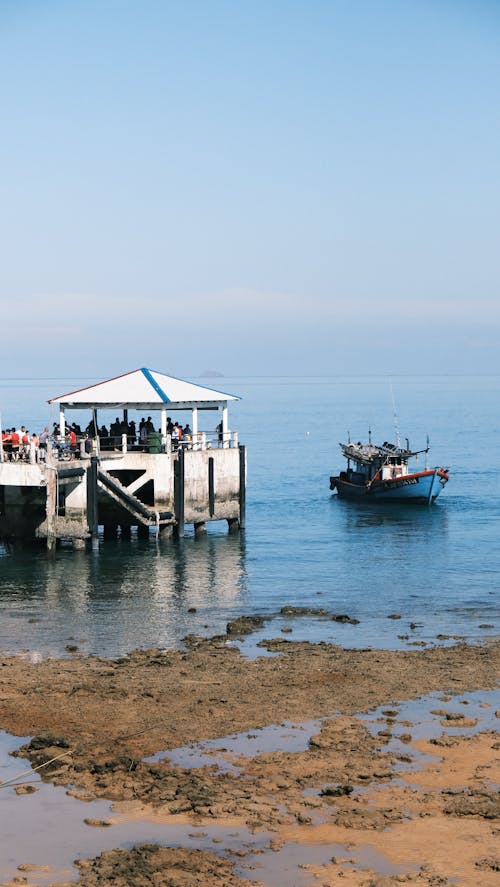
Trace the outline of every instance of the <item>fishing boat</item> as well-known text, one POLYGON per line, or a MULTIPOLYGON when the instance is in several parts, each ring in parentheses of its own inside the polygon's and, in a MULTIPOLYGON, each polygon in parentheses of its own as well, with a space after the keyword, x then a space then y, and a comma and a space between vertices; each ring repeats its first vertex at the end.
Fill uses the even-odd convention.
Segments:
POLYGON ((357 499, 364 498, 388 501, 399 500, 428 503, 433 503, 449 480, 448 468, 438 467, 413 470, 409 465, 410 459, 416 459, 423 454, 427 457, 429 450, 429 442, 424 450, 411 450, 407 439, 406 447, 402 447, 398 437, 396 445, 385 441, 381 446, 372 444, 370 434, 368 444, 356 443, 339 444, 342 452, 347 461, 347 469, 336 476, 330 477, 330 489, 337 492, 339 496, 357 499))

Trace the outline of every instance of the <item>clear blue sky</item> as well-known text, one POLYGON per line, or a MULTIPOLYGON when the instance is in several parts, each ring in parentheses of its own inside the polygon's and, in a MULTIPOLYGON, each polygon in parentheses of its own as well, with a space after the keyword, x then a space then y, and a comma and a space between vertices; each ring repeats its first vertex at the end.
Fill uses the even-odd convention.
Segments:
POLYGON ((376 372, 500 372, 500 3, 486 0, 267 0, 0 0, 0 77, 2 133, 0 141, 0 342, 0 375, 75 375, 104 377, 143 365, 188 378, 212 368, 227 374, 376 372))

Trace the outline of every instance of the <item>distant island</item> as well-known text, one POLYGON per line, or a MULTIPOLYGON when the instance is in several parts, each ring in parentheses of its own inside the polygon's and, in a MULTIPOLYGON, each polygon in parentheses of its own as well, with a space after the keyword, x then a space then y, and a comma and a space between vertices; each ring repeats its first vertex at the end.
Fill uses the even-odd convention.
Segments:
POLYGON ((200 375, 200 377, 205 378, 221 378, 225 377, 223 373, 216 370, 210 369, 203 371, 200 375))

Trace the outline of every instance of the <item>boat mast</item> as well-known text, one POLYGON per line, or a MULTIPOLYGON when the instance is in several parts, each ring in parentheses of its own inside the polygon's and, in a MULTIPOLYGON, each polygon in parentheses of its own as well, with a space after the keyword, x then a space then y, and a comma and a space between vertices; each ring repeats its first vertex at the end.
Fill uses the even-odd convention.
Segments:
POLYGON ((393 414, 395 430, 396 439, 396 443, 399 449, 401 445, 401 443, 397 413, 396 411, 396 407, 394 393, 392 383, 392 379, 390 382, 390 387, 393 409, 393 414))

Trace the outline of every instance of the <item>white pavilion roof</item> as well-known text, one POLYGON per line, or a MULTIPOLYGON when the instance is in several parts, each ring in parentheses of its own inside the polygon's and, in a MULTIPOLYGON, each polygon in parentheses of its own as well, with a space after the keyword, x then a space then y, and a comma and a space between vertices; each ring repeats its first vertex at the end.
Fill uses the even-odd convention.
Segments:
POLYGON ((197 407, 204 408, 216 408, 230 401, 240 400, 237 396, 217 391, 144 368, 141 368, 94 385, 52 398, 47 402, 57 404, 62 407, 75 409, 120 407, 134 409, 159 409, 167 405, 173 408, 181 409, 197 407))

